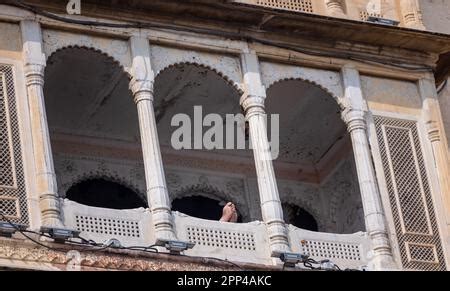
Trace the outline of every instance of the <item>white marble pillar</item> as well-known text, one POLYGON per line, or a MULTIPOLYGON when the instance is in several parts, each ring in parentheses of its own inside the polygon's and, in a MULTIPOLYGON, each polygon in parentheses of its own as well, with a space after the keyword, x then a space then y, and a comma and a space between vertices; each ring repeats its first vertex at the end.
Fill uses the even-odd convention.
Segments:
POLYGON ((36 179, 36 189, 39 200, 41 215, 41 225, 52 227, 62 227, 60 205, 57 190, 56 177, 54 167, 46 114, 43 90, 44 80, 44 73, 46 62, 45 56, 42 51, 42 36, 39 23, 29 20, 22 20, 21 27, 23 46, 23 56, 30 115, 31 123, 31 129, 36 179))
POLYGON ((327 14, 334 17, 346 17, 343 0, 325 0, 325 3, 327 14))
POLYGON ((173 227, 173 219, 171 213, 171 206, 166 183, 161 154, 153 103, 154 97, 153 93, 154 77, 150 61, 150 45, 148 39, 134 36, 130 40, 131 51, 133 60, 132 75, 132 80, 130 83, 130 88, 133 93, 138 112, 141 139, 147 189, 147 198, 152 214, 152 218, 155 229, 156 240, 172 240, 176 239, 173 227))
POLYGON ((342 70, 342 77, 345 88, 345 102, 347 107, 342 114, 343 118, 347 125, 351 137, 357 172, 363 207, 365 220, 366 230, 371 240, 372 249, 371 268, 375 270, 396 269, 388 235, 388 231, 374 168, 370 149, 366 123, 366 116, 368 109, 366 102, 363 98, 360 82, 359 72, 354 67, 344 67, 342 70))
POLYGON ((447 221, 450 221, 450 183, 449 179, 450 175, 448 160, 449 162, 445 132, 442 125, 443 125, 442 116, 433 76, 419 80, 418 85, 423 104, 423 116, 426 127, 428 138, 432 146, 433 153, 442 197, 447 215, 447 221))
POLYGON ((286 226, 283 217, 283 213, 273 166, 267 133, 266 122, 267 119, 264 104, 266 96, 265 89, 262 84, 259 69, 259 62, 255 53, 244 53, 242 56, 242 63, 244 78, 245 92, 241 99, 241 105, 245 112, 246 119, 249 124, 250 136, 253 148, 260 199, 263 220, 267 226, 270 243, 270 248, 273 256, 290 250, 286 226))
POLYGON ((421 29, 421 30, 425 29, 422 18, 422 14, 417 0, 400 0, 400 8, 404 23, 405 26, 409 28, 417 29, 421 29))

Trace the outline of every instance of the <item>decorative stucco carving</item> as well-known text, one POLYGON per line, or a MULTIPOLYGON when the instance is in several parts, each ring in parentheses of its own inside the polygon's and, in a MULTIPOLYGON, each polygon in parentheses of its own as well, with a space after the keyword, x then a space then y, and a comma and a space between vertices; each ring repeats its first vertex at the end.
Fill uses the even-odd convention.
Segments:
POLYGON ((83 156, 75 156, 56 154, 54 159, 55 165, 55 169, 58 181, 58 190, 60 198, 64 198, 70 187, 84 180, 99 178, 103 178, 108 180, 117 182, 131 189, 139 195, 143 201, 147 200, 146 196, 143 164, 124 161, 111 160, 103 158, 101 159, 83 156))
POLYGON ((202 173, 197 173, 190 171, 168 169, 166 170, 167 182, 169 190, 169 195, 172 201, 178 198, 188 197, 190 196, 197 195, 225 202, 231 201, 235 203, 239 212, 242 216, 243 221, 249 221, 249 206, 246 199, 246 192, 244 179, 240 178, 228 177, 224 174, 221 175, 211 174, 206 175, 202 173))
MULTIPOLYGON (((81 270, 89 270, 102 269, 128 271, 151 271, 174 270, 223 270, 234 269, 230 266, 215 266, 210 262, 205 259, 203 262, 186 261, 186 259, 182 259, 178 261, 170 258, 166 255, 147 255, 140 257, 136 257, 136 255, 107 253, 96 253, 85 251, 80 251, 81 257, 79 262, 81 270)), ((72 257, 65 250, 52 250, 31 246, 29 244, 17 242, 5 243, 0 244, 0 259, 6 259, 7 265, 2 261, 2 265, 6 267, 24 266, 25 263, 29 269, 63 270, 69 270, 72 257)))

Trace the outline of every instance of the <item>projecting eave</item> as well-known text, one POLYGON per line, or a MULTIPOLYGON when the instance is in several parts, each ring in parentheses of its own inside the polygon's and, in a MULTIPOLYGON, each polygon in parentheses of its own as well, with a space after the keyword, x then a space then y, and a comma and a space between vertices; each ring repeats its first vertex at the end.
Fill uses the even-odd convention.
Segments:
MULTIPOLYGON (((245 32, 257 33, 261 37, 273 37, 273 35, 287 36, 293 39, 308 39, 329 44, 343 42, 356 43, 373 46, 395 48, 427 53, 440 54, 450 51, 450 35, 429 32, 399 27, 382 25, 373 23, 337 18, 305 13, 282 10, 224 0, 154 0, 150 1, 134 0, 123 1, 113 0, 83 0, 83 16, 100 16, 117 20, 166 23, 171 24, 189 24, 196 27, 200 26, 211 27, 219 31, 223 31, 229 38, 240 37, 235 33, 240 33, 242 38, 246 37, 245 32)), ((65 1, 40 1, 33 0, 24 2, 56 11, 60 13, 65 13, 65 1)))

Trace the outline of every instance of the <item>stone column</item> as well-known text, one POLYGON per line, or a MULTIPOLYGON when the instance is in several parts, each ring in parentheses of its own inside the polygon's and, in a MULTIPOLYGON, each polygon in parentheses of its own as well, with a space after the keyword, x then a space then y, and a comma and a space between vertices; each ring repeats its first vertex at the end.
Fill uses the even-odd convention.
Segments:
POLYGON ((23 46, 23 55, 27 90, 31 123, 32 142, 34 153, 34 159, 36 179, 36 189, 39 199, 41 214, 41 225, 49 227, 62 227, 61 214, 54 167, 46 114, 43 90, 44 80, 44 73, 46 62, 45 56, 42 51, 42 36, 39 22, 24 20, 21 23, 21 27, 23 46))
POLYGON ((327 10, 327 14, 334 17, 346 17, 343 0, 325 0, 325 5, 327 10))
POLYGON ((267 135, 266 122, 267 119, 264 104, 266 96, 265 89, 262 84, 259 69, 259 62, 255 53, 244 53, 242 56, 242 64, 244 76, 245 92, 241 99, 241 105, 245 112, 245 117, 249 124, 250 136, 253 148, 260 198, 263 220, 267 226, 269 236, 271 252, 273 256, 290 250, 288 239, 287 230, 283 217, 283 213, 273 166, 269 143, 267 135))
POLYGON ((371 268, 375 270, 394 269, 395 265, 388 235, 388 230, 386 222, 372 159, 371 151, 369 145, 366 121, 366 115, 368 111, 368 107, 363 97, 360 82, 359 72, 355 69, 351 67, 344 67, 342 70, 342 77, 345 88, 345 102, 348 106, 342 114, 343 118, 347 125, 351 137, 362 201, 365 218, 366 229, 371 241, 372 249, 371 268))
POLYGON ((144 162, 147 191, 147 198, 152 214, 152 218, 155 229, 155 235, 157 240, 172 240, 176 239, 173 227, 173 221, 171 211, 171 206, 167 188, 160 149, 159 141, 153 103, 154 97, 153 93, 154 77, 150 61, 150 47, 148 39, 139 37, 131 37, 130 43, 133 61, 132 72, 132 80, 130 83, 130 88, 133 93, 138 112, 140 131, 144 162))
POLYGON ((431 75, 429 78, 419 80, 418 85, 423 104, 423 116, 426 127, 428 138, 432 146, 435 164, 437 171, 438 178, 443 200, 447 215, 447 221, 450 222, 450 183, 449 179, 450 175, 448 160, 449 160, 446 141, 445 132, 442 126, 443 122, 438 98, 435 85, 434 79, 431 75))
POLYGON ((401 0, 400 3, 400 8, 402 16, 404 21, 404 25, 409 28, 417 29, 421 29, 421 30, 425 29, 422 18, 422 14, 419 7, 417 0, 401 0))

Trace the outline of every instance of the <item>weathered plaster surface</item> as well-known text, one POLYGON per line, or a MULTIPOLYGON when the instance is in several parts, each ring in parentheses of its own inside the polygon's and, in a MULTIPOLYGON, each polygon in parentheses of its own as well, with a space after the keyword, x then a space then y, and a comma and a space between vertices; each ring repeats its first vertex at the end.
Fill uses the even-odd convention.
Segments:
POLYGON ((5 22, 0 22, 0 56, 5 58, 20 59, 22 55, 21 56, 22 45, 20 27, 19 25, 5 22))
POLYGON ((450 79, 449 77, 445 86, 440 93, 439 96, 440 107, 444 124, 444 127, 446 131, 447 141, 448 139, 448 144, 450 144, 450 79))
POLYGON ((368 76, 361 76, 361 85, 364 96, 372 109, 388 111, 400 113, 407 113, 418 114, 422 106, 420 95, 416 83, 368 76))
POLYGON ((419 0, 420 6, 422 11, 423 19, 424 24, 427 30, 435 32, 450 34, 450 1, 446 0, 419 0))

